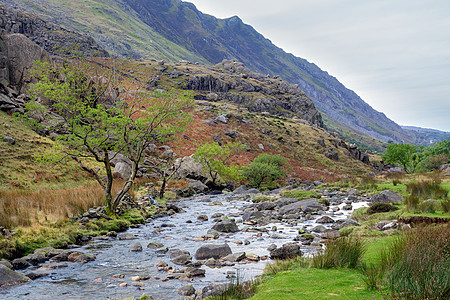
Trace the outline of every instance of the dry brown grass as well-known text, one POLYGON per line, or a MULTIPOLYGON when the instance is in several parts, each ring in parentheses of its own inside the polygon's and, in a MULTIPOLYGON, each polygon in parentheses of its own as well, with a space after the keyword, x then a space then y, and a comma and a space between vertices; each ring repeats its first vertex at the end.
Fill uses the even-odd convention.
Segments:
MULTIPOLYGON (((91 208, 104 205, 105 198, 102 190, 100 186, 96 184, 88 185, 70 189, 54 190, 41 190, 35 191, 18 189, 0 190, 0 226, 8 228, 15 228, 19 226, 30 226, 35 227, 41 224, 57 222, 84 212, 91 208)), ((113 188, 113 193, 117 192, 123 183, 117 180, 113 188)))

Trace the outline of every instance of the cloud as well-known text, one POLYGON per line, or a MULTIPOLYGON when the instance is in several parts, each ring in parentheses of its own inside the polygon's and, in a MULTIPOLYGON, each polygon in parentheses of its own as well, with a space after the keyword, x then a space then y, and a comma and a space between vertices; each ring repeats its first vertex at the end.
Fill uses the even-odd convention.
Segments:
POLYGON ((383 0, 371 1, 349 0, 269 0, 191 0, 200 10, 221 18, 238 15, 275 44, 286 51, 315 63, 358 94, 374 108, 383 112, 399 124, 410 124, 450 131, 450 123, 447 116, 450 111, 450 90, 448 80, 450 76, 450 16, 450 1, 446 0, 383 0))

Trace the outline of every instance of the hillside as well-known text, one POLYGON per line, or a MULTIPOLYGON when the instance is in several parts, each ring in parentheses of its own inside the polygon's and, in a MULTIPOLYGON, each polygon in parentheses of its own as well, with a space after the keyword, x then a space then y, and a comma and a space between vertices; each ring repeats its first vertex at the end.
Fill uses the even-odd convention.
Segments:
POLYGON ((321 112, 328 115, 326 125, 346 138, 353 140, 366 147, 381 150, 379 146, 373 147, 373 143, 365 144, 363 136, 368 136, 386 142, 390 141, 415 143, 424 140, 422 136, 403 129, 397 124, 365 103, 356 93, 348 89, 335 78, 306 60, 287 53, 274 45, 267 39, 237 17, 220 19, 204 14, 197 10, 193 4, 176 0, 165 1, 159 0, 144 1, 140 0, 77 1, 65 2, 53 0, 32 1, 28 0, 1 0, 10 5, 41 14, 44 18, 72 29, 87 33, 94 37, 105 49, 122 57, 140 57, 162 59, 173 62, 181 60, 197 61, 209 64, 216 64, 225 59, 235 59, 242 62, 250 69, 265 74, 278 75, 294 84, 299 84, 300 88, 310 97, 321 112))

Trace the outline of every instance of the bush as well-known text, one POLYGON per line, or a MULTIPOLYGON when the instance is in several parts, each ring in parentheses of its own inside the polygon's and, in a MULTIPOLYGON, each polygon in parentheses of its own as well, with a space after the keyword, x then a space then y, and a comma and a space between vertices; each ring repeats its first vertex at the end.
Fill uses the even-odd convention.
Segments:
POLYGON ((361 259, 364 254, 366 250, 365 244, 360 238, 356 237, 341 237, 341 238, 328 242, 324 251, 312 257, 312 267, 325 269, 334 267, 338 267, 357 268, 360 264, 361 259))
POLYGON ((246 178, 250 186, 257 188, 259 188, 263 183, 270 187, 272 187, 275 180, 281 179, 286 176, 286 172, 282 168, 286 163, 286 159, 278 155, 261 154, 248 166, 244 168, 243 173, 243 177, 246 178))

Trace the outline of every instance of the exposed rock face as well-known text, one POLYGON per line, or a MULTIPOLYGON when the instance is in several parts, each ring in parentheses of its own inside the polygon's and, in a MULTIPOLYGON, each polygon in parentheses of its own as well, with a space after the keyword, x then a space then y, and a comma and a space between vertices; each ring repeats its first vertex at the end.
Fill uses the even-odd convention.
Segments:
POLYGON ((300 210, 304 211, 317 210, 321 210, 322 208, 321 206, 315 198, 311 198, 311 199, 302 200, 291 204, 286 205, 280 208, 279 213, 282 214, 287 214, 296 213, 300 211, 300 210))
POLYGON ((295 117, 296 116, 312 124, 323 127, 322 117, 312 102, 298 87, 280 79, 273 79, 254 72, 244 67, 242 63, 224 60, 221 64, 216 65, 215 74, 201 75, 190 76, 185 85, 186 89, 209 92, 204 99, 211 99, 210 95, 212 91, 219 99, 225 99, 246 107, 251 111, 258 112, 268 112, 274 115, 295 117), (244 76, 232 76, 232 81, 223 79, 223 72, 233 74, 247 74, 244 76), (260 97, 262 93, 265 97, 260 97), (250 77, 253 81, 248 80, 250 77))
POLYGON ((36 15, 20 11, 0 3, 0 27, 10 33, 19 33, 26 36, 49 53, 60 56, 70 56, 107 57, 110 55, 91 37, 71 31, 52 23, 44 21, 36 15))
POLYGON ((31 279, 24 275, 14 271, 8 268, 2 264, 0 264, 0 287, 8 285, 13 285, 30 281, 30 280, 31 279))
POLYGON ((401 202, 405 199, 402 196, 390 190, 385 190, 385 191, 373 196, 370 201, 373 203, 396 203, 401 202))
POLYGON ((33 65, 34 61, 38 60, 46 62, 51 62, 52 60, 51 56, 42 48, 22 34, 10 34, 3 30, 0 30, 0 82, 5 86, 10 86, 15 87, 18 92, 23 85, 23 84, 30 81, 30 77, 28 71, 33 65))

